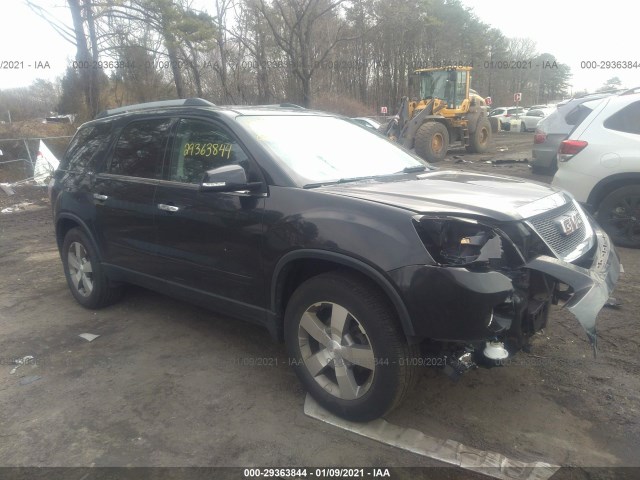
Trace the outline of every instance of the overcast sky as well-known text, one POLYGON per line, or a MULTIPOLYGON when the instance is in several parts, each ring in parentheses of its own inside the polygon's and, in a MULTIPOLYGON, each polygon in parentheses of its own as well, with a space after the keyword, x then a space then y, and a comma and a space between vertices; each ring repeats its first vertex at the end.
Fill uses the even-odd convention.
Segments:
MULTIPOLYGON (((462 0, 464 4, 472 8, 481 20, 499 29, 508 37, 528 37, 535 41, 539 53, 551 53, 561 62, 570 65, 573 77, 570 81, 574 92, 583 89, 593 90, 613 76, 618 76, 626 87, 640 86, 640 68, 623 70, 581 68, 581 61, 619 61, 629 60, 640 63, 640 51, 636 38, 640 8, 635 2, 619 0, 609 0, 597 9, 589 3, 581 0, 539 0, 528 2, 512 2, 501 0, 462 0)), ((15 70, 0 69, 0 89, 26 86, 38 77, 52 80, 62 75, 74 57, 75 48, 59 36, 49 25, 30 10, 22 0, 0 0, 0 61, 24 61, 24 68, 15 70), (36 69, 36 62, 48 62, 51 69, 36 69)), ((71 19, 64 0, 37 0, 40 5, 52 6, 50 13, 69 24, 71 19)))

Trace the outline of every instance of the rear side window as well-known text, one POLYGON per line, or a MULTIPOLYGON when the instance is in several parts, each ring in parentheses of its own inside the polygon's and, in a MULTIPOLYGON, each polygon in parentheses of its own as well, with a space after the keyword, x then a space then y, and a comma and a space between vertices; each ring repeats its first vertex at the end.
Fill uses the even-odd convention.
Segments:
POLYGON ((169 136, 169 131, 172 123, 170 119, 162 119, 156 119, 137 121, 128 124, 122 131, 115 147, 109 170, 109 173, 143 178, 162 179, 162 167, 165 149, 169 136))
POLYGON ((580 104, 565 116, 565 121, 568 125, 572 125, 576 126, 580 124, 592 111, 592 109, 582 104, 580 104))
POLYGON ((95 155, 108 140, 111 129, 111 123, 106 123, 85 127, 79 130, 73 139, 66 154, 63 169, 73 171, 82 172, 89 168, 95 155))
POLYGON ((623 132, 635 134, 640 134, 640 100, 639 102, 635 102, 625 107, 608 118, 604 123, 604 127, 610 129, 623 132))

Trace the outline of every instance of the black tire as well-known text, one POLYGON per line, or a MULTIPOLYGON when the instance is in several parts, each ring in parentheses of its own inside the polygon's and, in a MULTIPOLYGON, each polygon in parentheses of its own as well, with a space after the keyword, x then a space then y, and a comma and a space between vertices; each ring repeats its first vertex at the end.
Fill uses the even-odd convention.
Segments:
POLYGON ((293 294, 288 303, 285 316, 285 342, 291 363, 300 381, 317 402, 332 413, 347 419, 360 422, 372 420, 384 415, 400 404, 415 383, 418 348, 407 344, 395 312, 381 291, 367 280, 348 272, 330 272, 313 277, 300 285, 293 294), (348 360, 353 352, 359 352, 357 364, 348 360), (313 331, 325 344, 312 337, 309 331, 313 331), (348 379, 339 384, 337 372, 342 372, 341 379, 348 379))
POLYGON ((520 132, 523 133, 527 132, 527 129, 525 124, 524 121, 521 121, 520 128, 520 132))
POLYGON ((438 162, 444 159, 448 150, 449 144, 449 134, 446 126, 441 123, 434 121, 429 121, 421 125, 415 135, 415 152, 422 158, 429 162, 438 162))
POLYGON ((499 132, 500 128, 500 120, 494 117, 488 117, 489 122, 490 122, 492 134, 495 134, 499 132))
POLYGON ((640 248, 640 185, 629 185, 617 189, 611 192, 603 199, 598 208, 596 216, 597 221, 602 227, 611 237, 615 245, 624 247, 635 248, 640 248))
POLYGON ((117 301, 122 295, 122 286, 112 284, 106 276, 92 243, 82 229, 74 228, 68 231, 64 239, 61 254, 65 276, 70 290, 76 301, 86 308, 95 309, 107 306, 117 301))
POLYGON ((544 175, 548 176, 554 174, 554 170, 553 170, 549 167, 545 167, 532 165, 531 167, 531 171, 533 174, 540 175, 544 175))
POLYGON ((491 140, 491 124, 487 118, 481 118, 478 122, 476 129, 469 139, 470 143, 466 146, 466 150, 471 153, 485 153, 488 149, 489 144, 491 140))

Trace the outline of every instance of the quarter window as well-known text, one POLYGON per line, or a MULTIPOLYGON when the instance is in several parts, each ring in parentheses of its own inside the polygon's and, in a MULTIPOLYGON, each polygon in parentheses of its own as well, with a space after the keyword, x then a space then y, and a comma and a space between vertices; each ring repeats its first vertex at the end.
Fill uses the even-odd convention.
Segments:
POLYGON ((610 129, 635 134, 640 134, 640 100, 639 102, 635 102, 625 107, 608 118, 604 123, 604 127, 610 129))
POLYGON ((174 143, 169 174, 169 180, 187 183, 199 184, 203 179, 206 172, 219 167, 234 164, 240 165, 247 170, 249 178, 249 158, 231 135, 214 124, 198 120, 182 119, 179 124, 176 139, 174 143))
POLYGON ((66 155, 67 164, 64 169, 72 171, 77 171, 82 172, 87 168, 97 152, 103 145, 109 137, 111 127, 111 123, 105 123, 82 128, 73 139, 66 155))
POLYGON ((115 174, 137 177, 156 179, 162 178, 162 164, 172 119, 151 119, 153 120, 136 121, 127 125, 123 130, 116 145, 109 172, 115 174))

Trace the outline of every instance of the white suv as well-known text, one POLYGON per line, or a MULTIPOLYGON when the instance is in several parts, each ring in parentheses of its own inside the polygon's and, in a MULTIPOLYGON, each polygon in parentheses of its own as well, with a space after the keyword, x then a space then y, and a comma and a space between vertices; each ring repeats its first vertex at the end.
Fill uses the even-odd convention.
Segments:
POLYGON ((577 125, 567 139, 562 142, 558 151, 558 170, 552 182, 554 186, 567 190, 574 195, 577 200, 587 205, 591 211, 596 213, 596 219, 619 246, 640 248, 640 94, 637 89, 603 99, 583 121, 577 125))

